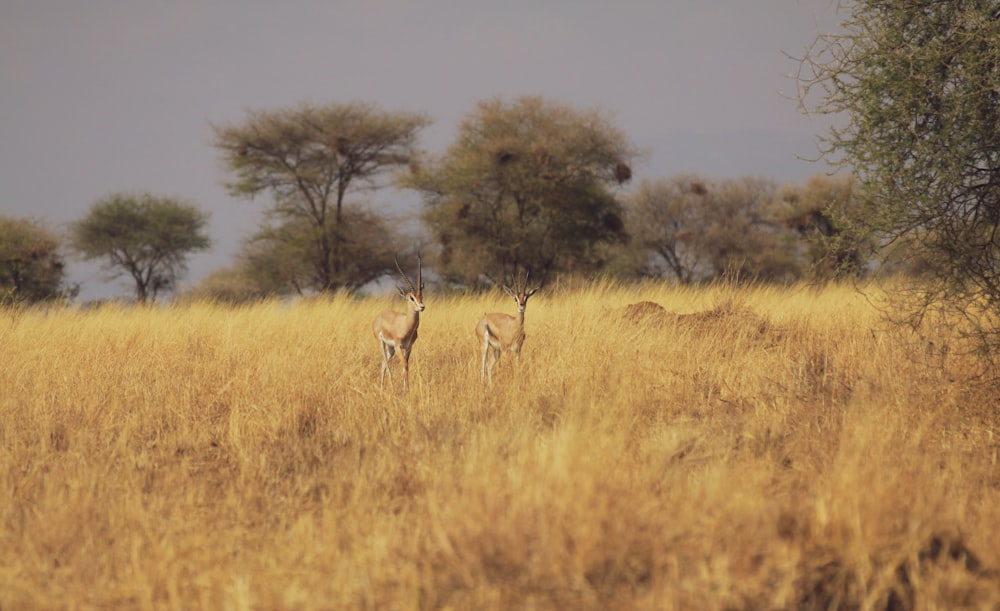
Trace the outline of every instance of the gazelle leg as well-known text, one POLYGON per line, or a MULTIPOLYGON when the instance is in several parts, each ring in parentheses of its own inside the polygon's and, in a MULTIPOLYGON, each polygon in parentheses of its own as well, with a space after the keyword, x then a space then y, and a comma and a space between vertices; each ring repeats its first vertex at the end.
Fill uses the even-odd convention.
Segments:
POLYGON ((401 349, 400 353, 401 355, 403 378, 403 386, 404 392, 407 388, 408 376, 408 366, 411 350, 409 349, 401 349))
POLYGON ((381 344, 383 359, 380 382, 380 389, 383 385, 386 372, 389 372, 390 382, 392 381, 392 373, 389 364, 389 362, 395 352, 394 347, 388 344, 380 342, 381 344))
POLYGON ((487 373, 487 356, 490 348, 489 335, 488 330, 484 334, 483 343, 482 362, 481 377, 481 381, 485 381, 487 373))
POLYGON ((497 347, 493 347, 492 352, 491 358, 488 366, 488 375, 490 384, 492 385, 492 371, 494 367, 499 360, 501 356, 501 350, 497 347))

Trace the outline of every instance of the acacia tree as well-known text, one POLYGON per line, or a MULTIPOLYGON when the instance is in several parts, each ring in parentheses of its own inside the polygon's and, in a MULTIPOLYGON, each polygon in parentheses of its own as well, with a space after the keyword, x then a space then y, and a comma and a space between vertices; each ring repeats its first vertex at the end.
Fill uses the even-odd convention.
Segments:
POLYGON ((725 276, 735 280, 785 281, 796 277, 799 271, 789 233, 776 217, 777 187, 772 180, 753 177, 714 180, 691 174, 680 175, 654 181, 644 181, 627 201, 629 231, 635 243, 653 255, 646 258, 646 274, 671 278, 682 284, 711 281, 725 276))
POLYGON ((750 281, 785 282, 797 278, 800 272, 791 235, 776 216, 778 187, 774 179, 749 176, 718 181, 710 184, 708 194, 711 204, 705 210, 699 246, 709 263, 713 278, 727 277, 737 281, 750 281))
POLYGON ((611 190, 631 177, 630 162, 637 155, 623 134, 597 111, 584 112, 537 97, 522 97, 509 102, 499 99, 484 101, 460 123, 457 137, 444 155, 404 178, 401 185, 420 191, 425 207, 424 219, 440 247, 440 271, 451 280, 473 284, 482 273, 499 279, 518 269, 530 269, 536 279, 554 271, 589 271, 601 268, 606 259, 602 246, 625 238, 621 207, 611 190))
POLYGON ((696 175, 684 174, 669 178, 642 182, 627 201, 627 215, 629 231, 637 247, 653 255, 644 257, 643 273, 647 275, 671 277, 682 285, 695 282, 705 264, 700 260, 699 253, 692 243, 695 228, 701 225, 698 219, 702 209, 706 205, 707 179, 696 175))
MULTIPOLYGON (((321 274, 326 268, 312 264, 322 256, 320 245, 333 243, 333 239, 325 241, 317 233, 334 229, 317 227, 304 219, 287 219, 280 223, 262 225, 255 234, 246 240, 238 256, 241 267, 259 290, 266 294, 282 294, 290 291, 300 295, 323 286, 326 280, 321 274)), ((392 220, 358 208, 348 208, 341 218, 338 235, 344 236, 338 244, 340 286, 349 290, 355 290, 383 275, 387 265, 393 265, 394 257, 413 250, 411 246, 414 240, 403 237, 403 233, 395 227, 392 220)))
POLYGON ((845 230, 862 209, 862 204, 854 177, 850 175, 835 176, 815 175, 808 179, 804 185, 789 186, 782 190, 780 198, 782 206, 779 212, 780 220, 798 235, 802 243, 801 249, 807 265, 810 278, 815 281, 825 281, 863 276, 872 251, 871 240, 845 230))
POLYGON ((343 288, 354 289, 395 269, 391 254, 404 241, 392 223, 348 202, 348 194, 381 188, 380 180, 391 170, 412 163, 418 132, 431 122, 424 114, 404 112, 384 112, 370 104, 354 103, 316 107, 308 104, 272 111, 250 111, 242 124, 215 127, 215 144, 236 180, 225 184, 231 195, 252 199, 266 192, 272 199, 268 212, 269 222, 263 225, 251 249, 259 256, 269 253, 295 259, 296 271, 283 286, 285 290, 334 291, 343 288))
POLYGON ((875 236, 883 245, 907 244, 909 253, 920 260, 923 281, 917 287, 920 307, 911 311, 919 318, 930 304, 957 309, 967 316, 981 340, 995 347, 998 343, 1000 300, 1000 129, 1000 4, 995 0, 944 1, 940 0, 856 0, 843 4, 849 12, 840 31, 819 37, 802 62, 799 76, 801 100, 806 111, 841 114, 848 122, 825 137, 831 160, 854 169, 866 206, 854 230, 875 236))
POLYGON ((8 301, 21 302, 34 302, 50 300, 75 293, 75 287, 65 287, 65 263, 61 250, 61 242, 59 237, 39 222, 27 219, 0 217, 0 304, 8 301))
POLYGON ((191 253, 208 249, 212 242, 205 232, 209 216, 193 205, 174 198, 158 196, 147 193, 116 193, 107 196, 94 203, 86 216, 70 226, 69 235, 71 245, 86 260, 103 260, 103 268, 114 278, 127 275, 134 281, 136 301, 142 303, 156 299, 161 292, 174 290, 178 279, 187 271, 187 258, 191 253))

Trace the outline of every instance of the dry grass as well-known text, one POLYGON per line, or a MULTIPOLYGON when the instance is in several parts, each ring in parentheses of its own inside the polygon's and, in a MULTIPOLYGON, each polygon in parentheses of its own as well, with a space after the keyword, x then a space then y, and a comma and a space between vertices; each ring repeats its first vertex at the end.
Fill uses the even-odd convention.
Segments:
POLYGON ((410 393, 378 389, 379 351, 369 327, 375 313, 399 300, 323 300, 232 309, 207 305, 87 311, 0 312, 0 601, 0 608, 378 609, 910 609, 1000 608, 1000 484, 997 397, 962 381, 967 370, 944 323, 918 337, 884 326, 862 298, 848 289, 676 289, 599 286, 540 292, 529 304, 523 361, 501 360, 494 390, 483 389, 473 328, 485 310, 510 311, 508 298, 429 295, 411 365, 410 393), (656 307, 624 309, 643 300, 656 307))

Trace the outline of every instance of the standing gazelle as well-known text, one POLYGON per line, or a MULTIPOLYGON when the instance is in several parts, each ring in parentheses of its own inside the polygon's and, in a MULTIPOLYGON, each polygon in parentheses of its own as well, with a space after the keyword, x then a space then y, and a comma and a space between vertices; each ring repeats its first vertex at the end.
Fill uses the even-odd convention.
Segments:
POLYGON ((405 314, 390 310, 382 311, 373 321, 373 331, 380 344, 383 359, 380 380, 380 389, 383 385, 386 372, 392 377, 389 362, 399 348, 402 362, 403 382, 404 391, 407 387, 408 363, 412 347, 418 337, 419 313, 425 309, 422 297, 423 288, 421 259, 418 253, 418 264, 417 285, 415 286, 400 267, 397 259, 396 266, 406 285, 399 287, 399 292, 407 301, 409 306, 405 314))
POLYGON ((521 348, 525 339, 524 326, 524 319, 527 301, 540 287, 527 291, 528 272, 526 272, 524 282, 521 289, 516 291, 505 285, 502 287, 505 293, 514 299, 518 313, 517 317, 502 313, 486 313, 475 329, 482 351, 482 366, 481 379, 485 380, 487 375, 492 386, 492 370, 504 351, 513 352, 519 359, 521 348), (487 359, 492 349, 492 358, 487 366, 487 359))

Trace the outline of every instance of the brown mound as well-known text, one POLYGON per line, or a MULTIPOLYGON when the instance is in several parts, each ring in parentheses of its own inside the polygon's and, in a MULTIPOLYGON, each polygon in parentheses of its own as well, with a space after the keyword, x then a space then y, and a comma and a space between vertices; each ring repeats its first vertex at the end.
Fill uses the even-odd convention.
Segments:
POLYGON ((622 321, 632 324, 662 327, 668 323, 688 329, 697 336, 708 334, 720 334, 747 336, 769 342, 778 341, 782 335, 781 330, 768 320, 745 307, 730 301, 722 303, 709 310, 683 314, 678 314, 668 311, 658 303, 650 301, 641 301, 627 306, 615 312, 622 321))
POLYGON ((626 321, 636 324, 641 323, 659 325, 663 324, 671 316, 660 304, 650 301, 642 301, 626 306, 621 312, 621 318, 626 321))
POLYGON ((746 307, 730 302, 725 302, 709 310, 685 314, 677 315, 677 324, 687 326, 700 333, 711 332, 725 332, 730 334, 749 335, 761 338, 769 337, 776 340, 780 337, 781 333, 771 322, 746 307))

